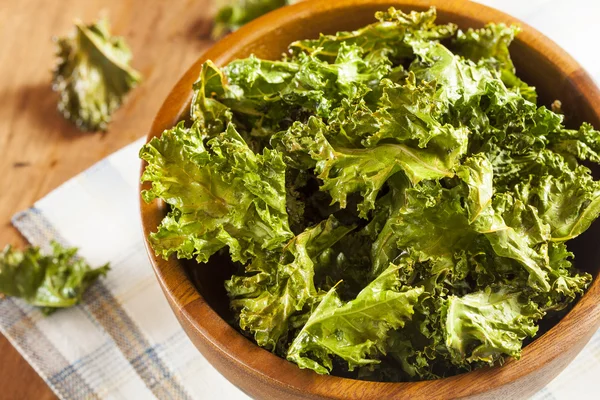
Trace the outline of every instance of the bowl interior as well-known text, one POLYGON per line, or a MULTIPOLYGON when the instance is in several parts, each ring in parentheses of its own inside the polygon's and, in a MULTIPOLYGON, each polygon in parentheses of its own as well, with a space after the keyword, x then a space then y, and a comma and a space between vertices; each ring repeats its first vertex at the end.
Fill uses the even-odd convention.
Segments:
MULTIPOLYGON (((170 94, 156 118, 149 137, 156 136, 188 115, 192 84, 198 76, 203 62, 210 58, 220 67, 235 59, 254 55, 267 59, 278 59, 294 40, 317 37, 321 33, 331 34, 343 30, 352 30, 373 22, 375 12, 394 6, 404 11, 428 9, 432 4, 437 6, 439 23, 453 22, 463 29, 481 27, 488 22, 520 23, 512 17, 475 3, 456 0, 329 0, 303 3, 273 13, 253 22, 220 41, 190 68, 170 94)), ((183 325, 190 324, 195 329, 222 352, 238 352, 234 356, 244 367, 246 372, 275 380, 302 393, 306 391, 329 397, 332 387, 339 387, 343 379, 319 376, 299 370, 294 366, 258 348, 247 339, 232 335, 231 328, 213 314, 213 310, 226 321, 232 320, 223 283, 231 275, 233 268, 227 255, 216 255, 205 265, 173 259, 165 261, 154 256, 149 248, 149 253, 158 278, 170 302, 183 325), (272 369, 256 358, 265 356, 272 369), (207 310, 201 305, 204 301, 213 309, 207 310), (196 285, 197 292, 189 285, 190 280, 196 285), (187 278, 180 272, 183 265, 187 278), (231 343, 225 343, 222 338, 228 338, 231 343)), ((476 371, 452 378, 409 384, 360 383, 364 393, 381 393, 383 387, 390 395, 409 385, 419 391, 414 398, 428 398, 451 388, 453 396, 467 396, 514 384, 542 367, 544 363, 554 363, 549 378, 539 379, 520 391, 520 395, 532 394, 557 374, 573 356, 560 355, 582 346, 578 341, 581 335, 589 337, 592 327, 600 325, 600 308, 594 300, 600 296, 600 283, 595 279, 590 292, 557 327, 537 340, 525 350, 521 361, 508 363, 504 367, 476 371), (579 321, 588 316, 585 325, 579 321)), ((537 87, 540 105, 549 106, 556 98, 562 102, 567 126, 575 127, 585 120, 600 129, 600 92, 580 66, 554 44, 531 28, 524 25, 524 30, 511 46, 511 53, 519 77, 537 87)), ((569 243, 569 249, 576 254, 576 267, 597 276, 600 270, 600 246, 594 246, 594 239, 600 235, 600 222, 596 222, 587 232, 569 243)), ((154 231, 167 210, 163 204, 140 204, 145 234, 154 231)), ((600 175, 600 170, 594 169, 595 175, 600 175)))

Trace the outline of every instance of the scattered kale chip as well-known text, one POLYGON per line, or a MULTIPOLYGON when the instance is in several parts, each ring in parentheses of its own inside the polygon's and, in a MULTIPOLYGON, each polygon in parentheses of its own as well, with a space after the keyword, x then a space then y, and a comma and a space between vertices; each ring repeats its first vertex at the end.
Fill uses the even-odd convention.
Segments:
POLYGON ((111 36, 108 19, 102 19, 95 23, 88 25, 76 23, 74 33, 67 37, 57 39, 58 53, 58 63, 54 71, 53 89, 59 93, 58 111, 67 119, 74 123, 81 131, 105 131, 113 113, 120 107, 126 94, 141 81, 141 75, 129 66, 131 59, 131 52, 122 38, 111 36))
POLYGON ((94 281, 108 272, 109 268, 108 264, 93 270, 83 259, 77 258, 77 248, 66 249, 57 243, 52 243, 53 250, 51 254, 43 255, 38 247, 30 247, 23 251, 16 250, 8 245, 0 254, 0 294, 18 297, 35 306, 41 307, 42 311, 47 314, 61 308, 67 308, 75 305, 80 302, 85 291, 94 281))

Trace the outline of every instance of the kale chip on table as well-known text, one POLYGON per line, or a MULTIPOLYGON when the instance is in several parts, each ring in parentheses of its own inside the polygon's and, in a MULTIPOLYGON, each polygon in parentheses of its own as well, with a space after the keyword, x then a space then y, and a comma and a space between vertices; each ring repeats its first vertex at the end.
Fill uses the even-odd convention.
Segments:
POLYGON ((66 248, 53 241, 51 254, 43 254, 38 247, 29 247, 23 251, 7 246, 0 254, 0 295, 19 297, 31 304, 40 308, 44 314, 49 314, 59 309, 71 307, 79 303, 88 287, 100 277, 106 275, 109 269, 109 264, 93 269, 85 260, 77 257, 77 248, 66 248))
POLYGON ((75 31, 72 35, 57 39, 58 53, 58 63, 54 71, 53 89, 59 93, 58 111, 67 119, 74 123, 81 131, 105 131, 113 114, 121 105, 126 94, 141 81, 141 75, 129 65, 132 55, 123 38, 111 35, 108 19, 102 19, 95 23, 86 26, 78 21, 75 25, 75 31))

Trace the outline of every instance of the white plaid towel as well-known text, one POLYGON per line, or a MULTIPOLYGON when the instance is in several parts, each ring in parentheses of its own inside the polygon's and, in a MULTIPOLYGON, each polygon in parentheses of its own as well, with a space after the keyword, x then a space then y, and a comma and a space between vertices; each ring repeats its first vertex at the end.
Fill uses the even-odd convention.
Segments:
POLYGON ((243 399, 247 397, 218 373, 200 354, 189 340, 177 322, 157 282, 145 252, 137 201, 139 162, 137 155, 143 141, 139 140, 117 152, 55 190, 28 210, 14 216, 13 223, 32 244, 46 247, 52 238, 66 245, 80 247, 80 255, 94 266, 110 261, 111 270, 105 279, 101 279, 86 292, 83 303, 71 309, 61 310, 47 317, 18 299, 8 298, 0 302, 0 329, 50 386, 59 397, 65 399, 188 399, 243 399))
MULTIPOLYGON (((137 202, 140 140, 119 151, 66 183, 38 202, 31 208, 15 216, 12 222, 32 244, 47 247, 51 239, 80 248, 80 254, 95 266, 110 262, 112 268, 109 274, 89 289, 82 305, 45 317, 37 310, 16 299, 8 298, 0 301, 0 330, 20 352, 61 399, 153 399, 216 399, 241 399, 247 397, 221 376, 192 345, 176 321, 156 281, 144 249, 137 202)), ((595 0, 572 0, 568 2, 556 0, 487 0, 482 2, 505 10, 537 27, 575 55, 594 76, 600 76, 600 52, 589 50, 596 48, 589 41, 596 40, 594 20, 600 15, 600 3, 595 0)), ((583 351, 562 374, 536 395, 534 399, 594 399, 596 381, 600 376, 600 333, 597 333, 583 351)))

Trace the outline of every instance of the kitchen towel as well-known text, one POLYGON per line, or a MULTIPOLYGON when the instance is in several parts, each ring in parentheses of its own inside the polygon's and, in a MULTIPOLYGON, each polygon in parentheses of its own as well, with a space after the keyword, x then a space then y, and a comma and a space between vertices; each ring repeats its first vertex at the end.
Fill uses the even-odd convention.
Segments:
MULTIPOLYGON (((14 216, 13 224, 32 244, 47 249, 51 239, 80 249, 80 255, 96 266, 111 262, 111 272, 88 290, 81 305, 44 317, 40 311, 17 299, 7 298, 0 300, 0 330, 61 399, 217 399, 243 399, 248 398, 218 373, 193 346, 175 319, 158 285, 145 252, 138 208, 139 149, 144 141, 140 139, 102 161, 59 187, 29 209, 14 216)), ((595 39, 593 19, 600 15, 600 3, 595 0, 573 0, 568 2, 553 0, 488 0, 480 2, 502 9, 535 26, 569 51, 597 78, 600 74, 600 52, 591 51, 595 39)), ((592 399, 600 372, 600 331, 567 369, 533 398, 538 399, 592 399)))
POLYGON ((81 255, 94 267, 110 261, 111 269, 105 278, 98 280, 85 294, 82 304, 70 309, 61 310, 47 317, 38 310, 17 299, 9 298, 0 301, 0 330, 19 351, 61 399, 247 399, 245 395, 223 377, 200 355, 177 322, 157 282, 145 251, 138 204, 138 177, 140 164, 137 154, 143 142, 139 140, 115 153, 61 186, 27 210, 14 216, 13 225, 33 244, 48 250, 49 241, 55 240, 64 245, 78 247, 81 255))

